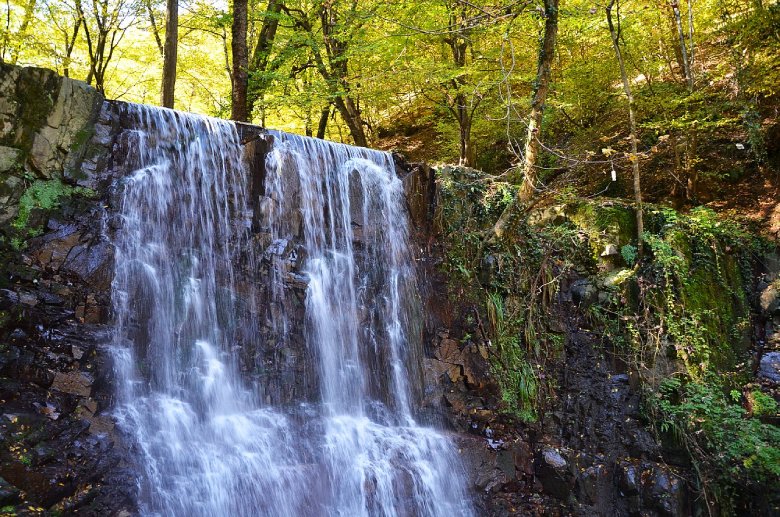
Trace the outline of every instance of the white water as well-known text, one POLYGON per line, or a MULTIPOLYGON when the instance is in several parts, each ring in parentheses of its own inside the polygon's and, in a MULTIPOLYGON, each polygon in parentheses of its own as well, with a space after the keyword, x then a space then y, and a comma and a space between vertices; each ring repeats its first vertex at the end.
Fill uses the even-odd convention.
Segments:
MULTIPOLYGON (((409 249, 403 192, 388 154, 279 133, 267 162, 266 197, 267 225, 274 245, 293 238, 303 239, 306 255, 303 268, 307 278, 305 340, 317 363, 321 404, 305 412, 263 406, 238 373, 237 346, 263 346, 243 341, 237 336, 255 335, 248 307, 284 302, 282 261, 273 261, 271 300, 255 300, 241 285, 258 267, 251 251, 247 177, 234 124, 148 107, 128 106, 128 113, 136 129, 129 134, 128 161, 136 170, 121 182, 113 302, 116 324, 114 348, 120 387, 119 426, 131 437, 139 468, 139 505, 142 514, 170 516, 297 515, 472 515, 456 450, 443 434, 414 422, 415 392, 420 386, 420 342, 415 326, 415 279, 409 249)), ((283 316, 272 324, 276 338, 286 340, 289 324, 283 316)))

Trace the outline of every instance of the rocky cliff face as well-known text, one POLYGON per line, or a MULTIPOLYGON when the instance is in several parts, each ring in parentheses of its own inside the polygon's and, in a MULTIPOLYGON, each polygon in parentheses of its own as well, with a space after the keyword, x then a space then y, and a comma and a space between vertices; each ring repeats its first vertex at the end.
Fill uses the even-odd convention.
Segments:
MULTIPOLYGON (((425 302, 427 405, 439 408, 459 435, 459 441, 475 487, 487 515, 635 515, 682 516, 690 513, 686 484, 679 470, 666 465, 659 443, 646 431, 640 412, 638 391, 631 385, 625 368, 603 347, 588 321, 587 310, 598 296, 598 289, 575 271, 557 271, 561 286, 547 299, 544 325, 563 347, 543 371, 555 392, 539 393, 541 410, 534 422, 524 423, 509 413, 490 365, 496 351, 496 330, 480 285, 489 285, 492 277, 503 275, 497 262, 483 259, 472 281, 453 281, 451 267, 445 259, 449 250, 459 245, 445 229, 454 221, 446 221, 448 204, 456 203, 459 211, 474 215, 477 211, 466 195, 455 201, 442 192, 441 186, 470 171, 446 168, 436 171, 424 165, 403 165, 408 172, 405 181, 417 238, 425 302)), ((454 239, 465 238, 466 226, 454 239)))
POLYGON ((121 465, 121 441, 108 414, 113 391, 107 353, 110 286, 113 273, 112 252, 102 225, 110 178, 104 175, 111 158, 113 121, 101 95, 83 83, 60 77, 49 70, 0 66, 0 256, 3 264, 0 285, 0 504, 4 510, 39 508, 60 512, 117 513, 132 506, 132 478, 121 465))

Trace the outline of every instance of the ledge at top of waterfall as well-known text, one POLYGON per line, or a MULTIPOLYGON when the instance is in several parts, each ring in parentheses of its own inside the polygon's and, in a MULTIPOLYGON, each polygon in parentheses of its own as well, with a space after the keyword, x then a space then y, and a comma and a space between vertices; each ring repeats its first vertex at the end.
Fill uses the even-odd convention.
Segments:
POLYGON ((472 514, 456 452, 447 438, 433 429, 417 426, 414 417, 416 395, 422 388, 419 316, 402 189, 388 154, 279 133, 267 158, 262 197, 252 207, 238 134, 233 123, 129 104, 126 115, 132 128, 123 133, 126 169, 134 171, 117 185, 116 261, 112 296, 115 319, 114 347, 120 388, 118 422, 137 445, 141 512, 150 515, 461 515, 472 514), (257 385, 242 379, 239 354, 290 345, 299 338, 316 364, 319 410, 291 415, 289 407, 260 404, 257 385), (288 300, 290 274, 300 276, 305 284, 304 323, 297 325, 288 300), (273 261, 265 279, 258 272, 259 254, 297 255, 273 261), (253 207, 266 238, 262 240, 246 222, 253 207), (258 322, 258 314, 273 314, 268 322, 258 322), (260 241, 267 249, 254 250, 260 241))

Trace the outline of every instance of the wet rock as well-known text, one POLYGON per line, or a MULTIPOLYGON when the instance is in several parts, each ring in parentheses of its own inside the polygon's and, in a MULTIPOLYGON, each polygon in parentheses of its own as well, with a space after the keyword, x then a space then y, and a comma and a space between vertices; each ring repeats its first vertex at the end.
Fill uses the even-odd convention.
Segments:
POLYGON ((0 289, 0 310, 8 310, 14 307, 20 303, 19 296, 16 292, 11 290, 5 289, 0 289))
POLYGON ((661 515, 671 517, 681 517, 686 515, 684 484, 681 479, 676 476, 660 465, 647 465, 642 477, 646 477, 647 482, 643 484, 643 500, 650 503, 646 505, 655 510, 661 515))
POLYGON ((610 475, 610 470, 604 464, 597 464, 584 469, 580 474, 577 480, 577 487, 578 499, 590 505, 596 505, 603 502, 609 498, 612 481, 610 475))
POLYGON ((567 461, 560 452, 552 448, 545 448, 541 452, 536 464, 536 474, 540 481, 545 491, 555 497, 564 501, 568 501, 574 487, 575 480, 567 461))
POLYGON ((107 242, 99 242, 93 245, 78 245, 71 250, 61 268, 62 271, 77 275, 85 282, 93 286, 95 290, 105 291, 109 290, 113 272, 113 248, 107 242))
POLYGON ((775 383, 780 383, 780 352, 775 351, 766 353, 762 356, 759 367, 759 376, 775 383))
POLYGON ((84 397, 89 397, 91 393, 91 387, 94 381, 87 373, 74 371, 65 373, 61 372, 55 373, 54 379, 52 385, 52 389, 71 394, 84 397))
POLYGON ((766 317, 771 317, 780 314, 780 287, 776 281, 765 288, 760 295, 760 306, 766 317))
POLYGON ((576 304, 582 306, 586 306, 591 305, 598 300, 598 290, 588 279, 580 279, 572 283, 570 287, 572 301, 576 304))
POLYGON ((640 477, 641 473, 639 467, 633 463, 624 463, 619 466, 618 471, 618 487, 622 496, 635 496, 639 494, 641 487, 641 481, 640 477))
POLYGON ((20 490, 10 484, 4 479, 0 476, 0 506, 13 505, 18 503, 20 499, 20 490))

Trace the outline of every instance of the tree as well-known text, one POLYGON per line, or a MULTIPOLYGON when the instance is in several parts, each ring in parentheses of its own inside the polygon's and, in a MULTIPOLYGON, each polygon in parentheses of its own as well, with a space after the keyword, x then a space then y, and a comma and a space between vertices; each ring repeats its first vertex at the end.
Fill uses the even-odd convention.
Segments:
POLYGON ((469 50, 473 51, 472 46, 471 33, 479 18, 470 13, 468 4, 456 1, 448 5, 449 16, 448 25, 449 33, 443 40, 450 50, 452 62, 458 71, 449 81, 445 95, 447 107, 457 122, 459 130, 459 163, 464 166, 473 167, 476 161, 476 156, 471 137, 474 115, 481 101, 481 97, 468 99, 465 89, 468 83, 465 70, 469 50))
POLYGON ((357 13, 357 2, 352 2, 346 14, 342 14, 337 2, 323 2, 318 11, 326 57, 324 58, 316 46, 312 45, 313 54, 316 67, 329 87, 333 102, 342 118, 347 125, 355 145, 366 147, 368 143, 361 114, 360 105, 351 93, 352 88, 349 79, 349 58, 350 36, 363 25, 364 21, 357 13))
POLYGON ((64 48, 61 57, 63 76, 70 77, 72 58, 82 23, 81 16, 74 6, 69 5, 65 2, 53 0, 49 0, 46 4, 47 9, 52 26, 61 37, 64 48))
MULTIPOLYGON (((367 21, 371 19, 372 10, 380 4, 376 4, 368 11, 359 11, 358 2, 352 1, 346 8, 337 0, 314 4, 314 8, 308 11, 284 5, 280 8, 290 18, 294 28, 304 39, 298 44, 294 44, 290 47, 294 50, 306 49, 309 54, 290 71, 291 78, 310 68, 316 69, 323 81, 328 95, 328 107, 333 104, 346 125, 354 144, 361 146, 368 146, 368 140, 359 102, 350 79, 351 47, 367 21)), ((319 123, 320 128, 326 123, 327 117, 319 123)))
POLYGON ((166 32, 165 36, 164 53, 163 51, 164 58, 161 93, 161 106, 169 108, 173 108, 174 104, 177 60, 178 36, 178 0, 167 0, 166 32))
POLYGON ((541 124, 550 83, 552 64, 555 53, 556 42, 558 27, 558 0, 544 0, 545 10, 545 24, 539 51, 536 79, 534 83, 530 114, 528 118, 528 127, 525 147, 523 167, 523 182, 517 196, 518 202, 526 202, 532 199, 536 191, 538 181, 537 168, 537 161, 541 124))
MULTIPOLYGON (((15 38, 19 43, 11 49, 9 62, 14 65, 17 64, 19 56, 19 50, 22 46, 27 36, 29 26, 33 18, 37 2, 37 0, 28 0, 24 6, 24 12, 21 24, 17 31, 16 30, 15 38)), ((4 44, 4 55, 8 39, 10 36, 10 23, 7 24, 7 31, 4 44)), ((9 7, 8 20, 10 22, 10 9, 9 7)))
POLYGON ((116 50, 128 30, 138 19, 138 5, 129 0, 93 0, 85 5, 82 0, 75 0, 75 8, 82 22, 89 60, 89 72, 85 81, 90 84, 94 81, 95 89, 105 94, 105 83, 107 71, 116 50))
POLYGON ((611 0, 606 8, 606 14, 610 35, 619 67, 624 91, 628 105, 630 130, 631 152, 630 160, 632 164, 633 174, 633 183, 636 206, 636 220, 637 224, 638 252, 641 256, 643 248, 642 236, 644 231, 643 222, 642 191, 641 191, 639 161, 637 137, 636 120, 634 109, 634 100, 627 74, 622 52, 620 46, 620 17, 618 0, 611 0), (617 28, 613 22, 612 12, 613 6, 616 7, 617 28))
POLYGON ((232 100, 231 119, 236 121, 249 122, 249 117, 247 100, 248 80, 248 60, 247 31, 248 25, 247 0, 234 0, 233 7, 232 40, 232 72, 231 76, 232 90, 232 100))

